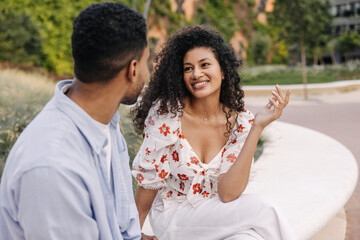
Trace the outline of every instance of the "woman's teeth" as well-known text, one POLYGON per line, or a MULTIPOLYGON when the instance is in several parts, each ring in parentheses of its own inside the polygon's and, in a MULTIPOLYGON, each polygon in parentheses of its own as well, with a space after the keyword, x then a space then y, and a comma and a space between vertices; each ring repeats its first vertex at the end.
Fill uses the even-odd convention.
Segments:
POLYGON ((206 82, 199 82, 201 83, 196 83, 192 86, 197 87, 205 86, 206 82))

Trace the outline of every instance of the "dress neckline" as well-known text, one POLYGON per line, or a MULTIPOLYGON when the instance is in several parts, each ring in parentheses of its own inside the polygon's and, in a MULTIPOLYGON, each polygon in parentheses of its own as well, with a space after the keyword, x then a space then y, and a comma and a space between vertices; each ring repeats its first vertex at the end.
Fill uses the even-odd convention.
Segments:
MULTIPOLYGON (((231 135, 233 134, 234 128, 232 129, 232 133, 228 138, 227 142, 225 144, 215 156, 207 163, 202 162, 193 148, 182 131, 181 116, 178 117, 179 125, 179 131, 180 133, 183 137, 183 139, 190 148, 192 152, 193 152, 195 156, 199 161, 200 164, 206 166, 210 165, 212 162, 216 162, 216 158, 221 154, 224 149, 229 143, 229 142, 231 139, 231 135)), ((236 123, 237 125, 240 117, 240 112, 236 119, 236 123)))

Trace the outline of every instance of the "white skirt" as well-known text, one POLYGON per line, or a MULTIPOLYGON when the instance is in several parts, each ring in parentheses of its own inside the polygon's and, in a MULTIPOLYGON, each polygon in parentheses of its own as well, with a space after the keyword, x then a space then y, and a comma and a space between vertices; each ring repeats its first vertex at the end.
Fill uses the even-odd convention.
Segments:
POLYGON ((165 208, 161 201, 154 203, 149 213, 149 220, 154 233, 160 240, 221 240, 219 239, 233 240, 237 239, 244 240, 264 240, 281 240, 292 240, 296 239, 295 234, 277 205, 267 198, 256 194, 243 194, 237 199, 228 203, 224 203, 217 197, 206 200, 194 208, 188 201, 180 202, 175 202, 165 208))

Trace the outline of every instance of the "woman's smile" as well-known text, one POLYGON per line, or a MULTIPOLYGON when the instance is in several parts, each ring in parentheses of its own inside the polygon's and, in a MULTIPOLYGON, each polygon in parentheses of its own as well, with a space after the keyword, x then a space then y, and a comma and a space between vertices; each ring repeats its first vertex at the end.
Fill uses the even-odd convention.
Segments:
POLYGON ((196 91, 197 90, 201 90, 207 86, 209 82, 208 80, 204 80, 200 81, 196 81, 191 84, 192 88, 196 91))

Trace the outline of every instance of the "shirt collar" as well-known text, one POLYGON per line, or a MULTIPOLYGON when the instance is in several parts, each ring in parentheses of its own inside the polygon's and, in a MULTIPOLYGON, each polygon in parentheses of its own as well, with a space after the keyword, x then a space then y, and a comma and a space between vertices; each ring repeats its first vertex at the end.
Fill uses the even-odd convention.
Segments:
MULTIPOLYGON (((99 154, 104 146, 107 138, 105 133, 97 125, 94 119, 79 106, 64 94, 61 90, 65 85, 73 84, 73 80, 64 80, 57 83, 55 89, 55 103, 57 108, 63 112, 74 122, 78 129, 82 132, 94 151, 99 154)), ((110 121, 110 125, 116 129, 119 123, 120 116, 118 112, 116 112, 110 121)))

